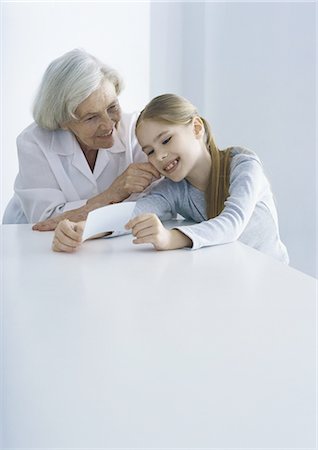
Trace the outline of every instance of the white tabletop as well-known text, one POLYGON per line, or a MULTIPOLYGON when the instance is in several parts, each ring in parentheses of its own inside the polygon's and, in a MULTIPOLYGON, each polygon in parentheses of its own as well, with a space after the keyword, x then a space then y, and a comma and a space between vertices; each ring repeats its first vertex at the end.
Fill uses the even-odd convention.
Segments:
POLYGON ((1 227, 3 268, 2 273, 2 448, 106 449, 237 448, 316 448, 316 280, 239 243, 217 246, 194 251, 184 250, 157 252, 150 246, 133 246, 130 236, 86 242, 76 254, 53 253, 50 249, 52 233, 32 232, 30 225, 9 225, 1 227))

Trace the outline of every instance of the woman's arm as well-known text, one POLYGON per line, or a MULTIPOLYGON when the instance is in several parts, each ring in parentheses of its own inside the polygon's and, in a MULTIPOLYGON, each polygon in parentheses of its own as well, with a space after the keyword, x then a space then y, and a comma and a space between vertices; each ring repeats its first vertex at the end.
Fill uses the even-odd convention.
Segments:
MULTIPOLYGON (((107 190, 90 198, 81 198, 77 190, 75 181, 71 177, 76 175, 69 174, 63 165, 72 164, 74 140, 71 134, 63 131, 51 132, 40 128, 32 123, 17 139, 19 170, 15 184, 15 191, 19 201, 16 205, 20 203, 28 223, 41 221, 43 223, 35 225, 34 229, 41 230, 54 230, 56 226, 61 220, 68 219, 76 222, 85 220, 91 210, 113 203, 122 201, 134 193, 140 193, 155 180, 159 178, 159 172, 148 162, 135 162, 128 164, 140 155, 136 150, 134 154, 128 149, 126 160, 128 166, 124 172, 116 178, 112 177, 113 182, 107 190)), ((88 183, 84 176, 83 181, 88 183)), ((91 182, 86 189, 89 190, 91 182)))
POLYGON ((36 223, 32 228, 33 230, 42 231, 50 231, 55 229, 59 222, 66 219, 76 222, 86 220, 88 213, 93 210, 114 203, 118 203, 126 199, 133 193, 142 193, 156 178, 157 180, 160 176, 159 172, 149 163, 132 163, 120 176, 116 178, 110 187, 102 193, 87 200, 86 204, 79 208, 65 212, 55 217, 36 223))

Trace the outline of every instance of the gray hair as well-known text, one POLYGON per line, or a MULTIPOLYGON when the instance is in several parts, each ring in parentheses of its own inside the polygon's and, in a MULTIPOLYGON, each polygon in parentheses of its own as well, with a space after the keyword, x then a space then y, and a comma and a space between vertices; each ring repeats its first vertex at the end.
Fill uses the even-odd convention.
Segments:
POLYGON ((33 104, 33 116, 36 123, 41 127, 51 130, 55 130, 59 128, 65 123, 76 118, 75 111, 79 104, 89 97, 94 91, 98 89, 104 80, 108 80, 113 83, 118 96, 124 86, 119 75, 115 70, 104 64, 96 58, 85 51, 81 49, 74 49, 51 62, 44 74, 38 91, 33 104))

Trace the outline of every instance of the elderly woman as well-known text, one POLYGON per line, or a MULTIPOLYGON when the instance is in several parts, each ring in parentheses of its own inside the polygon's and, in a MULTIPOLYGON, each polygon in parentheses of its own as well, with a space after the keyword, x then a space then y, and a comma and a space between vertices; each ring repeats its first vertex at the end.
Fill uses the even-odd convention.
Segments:
POLYGON ((159 176, 159 172, 148 162, 135 137, 136 114, 122 114, 117 98, 122 88, 122 83, 117 73, 83 50, 76 49, 65 54, 51 63, 44 74, 34 105, 33 114, 35 122, 25 129, 17 138, 19 170, 14 187, 15 195, 8 204, 2 223, 33 223, 39 221, 33 228, 39 230, 53 230, 61 220, 66 218, 76 222, 85 219, 89 211, 111 203, 121 202, 129 197, 142 193, 159 176))

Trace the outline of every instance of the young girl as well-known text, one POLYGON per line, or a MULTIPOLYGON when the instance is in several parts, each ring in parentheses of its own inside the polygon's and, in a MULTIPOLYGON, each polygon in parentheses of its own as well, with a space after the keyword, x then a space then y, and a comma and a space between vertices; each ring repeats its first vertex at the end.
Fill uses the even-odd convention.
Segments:
MULTIPOLYGON (((227 243, 238 240, 288 264, 288 253, 280 239, 276 209, 269 183, 265 176, 259 158, 252 152, 239 147, 234 147, 221 151, 216 146, 208 124, 198 113, 193 105, 184 98, 170 94, 155 97, 140 114, 136 127, 136 134, 139 142, 149 161, 165 178, 146 196, 137 201, 133 217, 125 227, 135 236, 134 244, 151 243, 158 250, 176 249, 186 247, 197 249, 201 247, 227 243), (171 230, 165 228, 160 219, 178 213, 196 224, 176 227, 171 230)), ((75 223, 63 220, 56 229, 52 250, 72 252, 79 246, 85 222, 75 223)))

